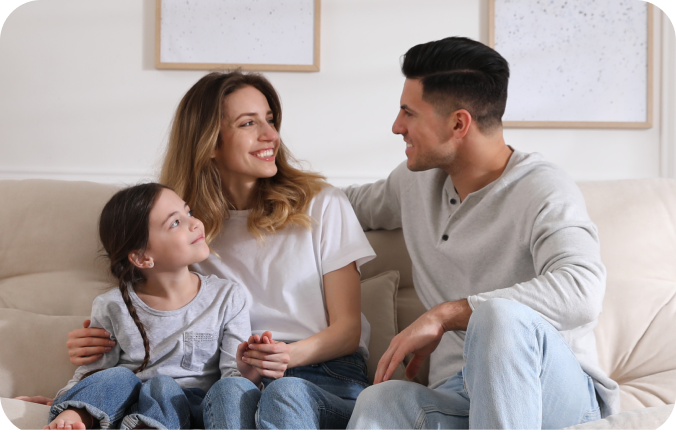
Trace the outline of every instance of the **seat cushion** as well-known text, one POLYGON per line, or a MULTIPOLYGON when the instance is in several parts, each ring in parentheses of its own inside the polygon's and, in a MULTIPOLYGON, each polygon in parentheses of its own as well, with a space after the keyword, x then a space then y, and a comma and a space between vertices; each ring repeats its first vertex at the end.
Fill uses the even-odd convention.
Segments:
POLYGON ((39 395, 53 398, 58 391, 72 378, 76 367, 71 364, 67 353, 66 342, 68 332, 76 328, 82 327, 82 322, 89 316, 53 316, 30 313, 14 309, 0 308, 0 380, 0 397, 32 396, 39 395))

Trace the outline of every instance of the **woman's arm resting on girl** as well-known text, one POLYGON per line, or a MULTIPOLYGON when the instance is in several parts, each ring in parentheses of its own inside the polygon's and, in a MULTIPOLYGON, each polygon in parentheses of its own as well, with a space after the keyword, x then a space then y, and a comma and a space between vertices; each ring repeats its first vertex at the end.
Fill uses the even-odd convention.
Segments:
POLYGON ((68 335, 67 347, 71 363, 78 366, 86 365, 100 359, 104 353, 109 352, 116 343, 110 339, 110 333, 101 328, 89 328, 90 320, 83 321, 83 329, 78 329, 71 331, 68 335))
POLYGON ((245 354, 248 363, 261 369, 274 370, 278 376, 270 376, 265 373, 265 377, 282 377, 285 369, 313 364, 326 361, 355 352, 359 345, 361 330, 361 296, 360 275, 356 268, 356 264, 353 262, 342 268, 325 274, 323 278, 326 303, 329 315, 329 325, 326 329, 303 340, 289 344, 278 342, 267 344, 249 343, 249 349, 245 354), (288 362, 284 364, 284 355, 288 355, 288 362))

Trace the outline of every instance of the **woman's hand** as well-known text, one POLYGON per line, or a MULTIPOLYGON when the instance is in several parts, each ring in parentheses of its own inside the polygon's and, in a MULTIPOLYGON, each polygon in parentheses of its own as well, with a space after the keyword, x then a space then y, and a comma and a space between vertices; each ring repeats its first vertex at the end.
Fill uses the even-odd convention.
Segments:
POLYGON ((18 396, 13 399, 20 400, 35 403, 51 406, 53 402, 53 399, 42 396, 18 396))
POLYGON ((71 363, 78 366, 89 364, 101 358, 103 354, 109 352, 116 343, 110 339, 110 333, 101 328, 89 328, 90 320, 83 321, 83 329, 78 329, 71 331, 68 335, 67 347, 71 363))
POLYGON ((257 335, 250 337, 248 344, 248 349, 243 354, 243 361, 255 368, 260 375, 264 377, 276 379, 283 377, 290 361, 290 346, 283 342, 279 342, 272 340, 272 335, 270 331, 266 331, 260 337, 257 335))

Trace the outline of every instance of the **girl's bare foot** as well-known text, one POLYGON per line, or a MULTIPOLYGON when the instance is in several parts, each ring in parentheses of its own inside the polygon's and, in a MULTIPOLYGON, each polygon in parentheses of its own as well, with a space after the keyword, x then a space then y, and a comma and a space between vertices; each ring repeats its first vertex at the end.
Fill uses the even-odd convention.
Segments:
POLYGON ((91 426, 93 422, 93 418, 87 411, 83 409, 69 408, 61 413, 48 425, 44 426, 43 430, 86 430, 85 420, 91 426))

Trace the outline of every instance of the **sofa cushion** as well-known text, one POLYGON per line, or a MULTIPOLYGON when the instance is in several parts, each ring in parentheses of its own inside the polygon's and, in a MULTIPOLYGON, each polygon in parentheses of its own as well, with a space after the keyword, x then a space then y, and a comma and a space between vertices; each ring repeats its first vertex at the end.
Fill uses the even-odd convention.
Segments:
POLYGON ((622 411, 641 407, 673 404, 676 397, 676 346, 668 345, 668 339, 676 322, 676 223, 676 180, 660 179, 602 181, 578 183, 585 198, 589 215, 598 228, 601 245, 601 258, 607 270, 607 283, 603 309, 595 331, 600 366, 620 385, 622 411))
POLYGON ((82 326, 83 321, 89 316, 49 316, 12 309, 0 308, 0 349, 4 349, 0 354, 0 397, 15 397, 21 395, 31 396, 40 395, 53 398, 57 392, 71 379, 76 368, 70 363, 66 347, 67 335, 69 331, 82 326))
MULTIPOLYGON (((379 360, 388 348, 390 342, 398 332, 396 315, 397 311, 397 296, 399 281, 399 273, 395 271, 388 271, 366 279, 361 284, 361 292, 362 311, 371 326, 371 335, 369 345, 369 358, 367 362, 369 383, 373 383, 379 360)), ((393 375, 392 379, 404 379, 404 366, 400 363, 393 375)))
POLYGON ((114 283, 107 271, 106 261, 102 261, 98 235, 98 219, 104 204, 119 187, 97 183, 44 180, 28 180, 16 181, 4 180, 0 185, 0 227, 12 231, 3 230, 0 240, 0 308, 15 308, 38 313, 65 316, 90 314, 92 300, 99 294, 112 287, 114 283))

